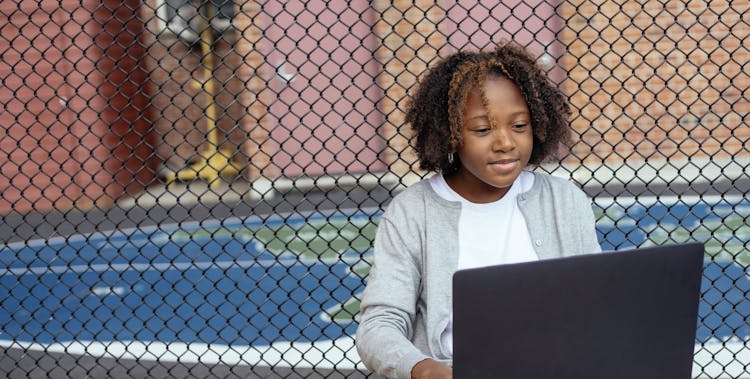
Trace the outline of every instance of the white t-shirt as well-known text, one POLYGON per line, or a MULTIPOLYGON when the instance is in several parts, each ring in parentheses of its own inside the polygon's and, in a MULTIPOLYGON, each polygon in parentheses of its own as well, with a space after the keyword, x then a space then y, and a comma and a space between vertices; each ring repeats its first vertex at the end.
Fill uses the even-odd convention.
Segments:
MULTIPOLYGON (((441 174, 430 177, 429 182, 438 195, 450 201, 458 201, 462 203, 462 208, 458 227, 459 245, 458 269, 474 268, 494 265, 532 261, 538 260, 528 230, 525 219, 518 206, 517 199, 518 195, 529 190, 534 183, 534 175, 527 171, 522 171, 505 196, 495 202, 482 204, 470 202, 451 189, 441 174)), ((441 335, 441 342, 452 352, 452 319, 441 335)))

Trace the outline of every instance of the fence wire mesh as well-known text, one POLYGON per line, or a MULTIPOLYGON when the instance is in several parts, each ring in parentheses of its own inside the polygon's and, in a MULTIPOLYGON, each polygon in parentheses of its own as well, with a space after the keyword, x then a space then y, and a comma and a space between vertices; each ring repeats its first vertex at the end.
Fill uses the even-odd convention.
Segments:
POLYGON ((748 266, 750 166, 748 115, 750 7, 749 1, 626 0, 376 1, 84 0, 1 0, 0 27, 0 218, 0 376, 12 378, 73 377, 368 377, 353 346, 360 297, 370 265, 372 241, 380 214, 394 195, 427 174, 418 170, 403 113, 407 98, 423 71, 440 57, 460 49, 486 49, 503 40, 514 40, 531 50, 571 101, 576 142, 558 163, 537 168, 577 183, 593 198, 600 242, 605 250, 700 240, 707 246, 693 373, 700 378, 750 377, 750 312, 748 266))

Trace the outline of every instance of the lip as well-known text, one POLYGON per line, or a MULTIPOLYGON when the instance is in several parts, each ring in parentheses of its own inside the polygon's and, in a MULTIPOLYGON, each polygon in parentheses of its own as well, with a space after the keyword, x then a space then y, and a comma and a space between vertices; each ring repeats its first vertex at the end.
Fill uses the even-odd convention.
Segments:
POLYGON ((500 174, 508 174, 514 171, 519 163, 519 159, 502 159, 490 162, 489 161, 489 166, 496 172, 500 174))

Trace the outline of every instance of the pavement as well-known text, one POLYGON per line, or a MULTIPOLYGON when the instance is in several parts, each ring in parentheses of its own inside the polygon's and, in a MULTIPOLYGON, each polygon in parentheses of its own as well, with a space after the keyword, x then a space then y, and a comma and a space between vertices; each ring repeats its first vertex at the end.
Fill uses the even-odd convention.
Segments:
MULTIPOLYGON (((339 208, 384 207, 394 195, 427 175, 413 173, 400 177, 390 173, 369 173, 353 175, 291 178, 280 178, 273 181, 261 180, 252 183, 239 179, 223 182, 211 189, 205 182, 173 183, 168 187, 163 183, 156 183, 143 192, 119 200, 113 207, 102 209, 35 212, 0 216, 0 243, 7 243, 131 228, 161 224, 169 224, 201 220, 327 210, 339 208)), ((539 170, 569 179, 578 184, 591 198, 688 195, 721 195, 750 193, 750 157, 730 159, 726 158, 636 162, 617 167, 593 166, 542 166, 539 170)))
MULTIPOLYGON (((651 195, 745 194, 750 192, 750 157, 731 158, 693 159, 672 161, 662 160, 631 162, 618 166, 586 165, 545 165, 536 170, 573 180, 592 197, 605 197, 651 195)), ((123 208, 207 204, 243 201, 265 201, 271 204, 278 202, 278 197, 292 196, 299 193, 307 194, 339 192, 347 192, 358 189, 374 191, 385 190, 393 194, 430 175, 426 173, 411 173, 401 176, 390 173, 368 173, 353 175, 289 178, 280 178, 273 181, 263 180, 253 183, 241 181, 220 184, 216 189, 211 189, 203 183, 178 184, 168 189, 162 185, 154 186, 137 196, 123 199, 116 206, 123 208)))

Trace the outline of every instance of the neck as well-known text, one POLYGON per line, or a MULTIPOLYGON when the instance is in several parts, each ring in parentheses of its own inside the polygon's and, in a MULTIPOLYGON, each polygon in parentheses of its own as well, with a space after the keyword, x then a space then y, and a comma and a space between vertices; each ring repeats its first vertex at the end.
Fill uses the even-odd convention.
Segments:
POLYGON ((461 170, 444 177, 447 183, 452 190, 470 202, 479 204, 495 202, 503 198, 509 191, 512 186, 502 187, 496 187, 488 184, 471 175, 467 175, 466 170, 461 170))

